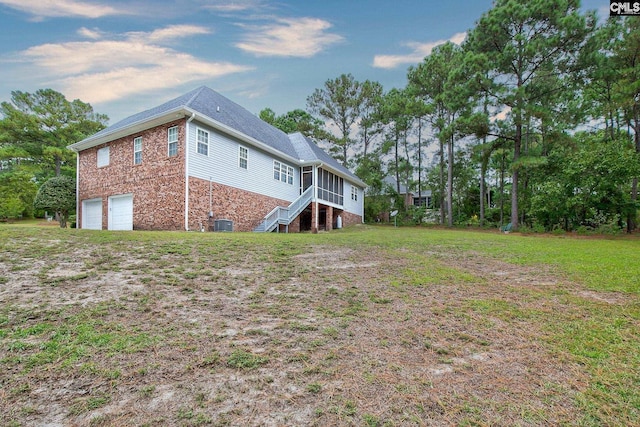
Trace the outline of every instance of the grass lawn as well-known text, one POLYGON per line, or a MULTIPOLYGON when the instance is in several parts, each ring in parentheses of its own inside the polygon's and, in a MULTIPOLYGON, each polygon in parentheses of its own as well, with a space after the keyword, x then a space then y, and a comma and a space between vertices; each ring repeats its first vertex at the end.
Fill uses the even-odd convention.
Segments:
POLYGON ((640 240, 631 236, 608 239, 537 236, 472 231, 360 226, 321 234, 284 234, 84 231, 36 225, 2 224, 0 228, 0 425, 172 426, 223 425, 261 426, 532 425, 640 425, 640 240))

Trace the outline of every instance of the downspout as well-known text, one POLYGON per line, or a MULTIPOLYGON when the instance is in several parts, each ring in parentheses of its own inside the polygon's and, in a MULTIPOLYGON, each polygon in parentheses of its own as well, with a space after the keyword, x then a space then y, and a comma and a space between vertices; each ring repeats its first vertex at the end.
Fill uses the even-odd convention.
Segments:
POLYGON ((313 170, 314 174, 313 178, 314 188, 314 199, 315 207, 314 212, 315 210, 314 227, 317 231, 319 227, 319 219, 318 188, 319 184, 318 179, 318 168, 323 164, 320 163, 316 165, 315 164, 313 170))
POLYGON ((185 135, 186 139, 185 146, 185 203, 184 222, 185 231, 189 231, 189 152, 190 134, 190 130, 189 126, 192 120, 195 118, 196 114, 197 113, 193 112, 190 118, 186 122, 186 128, 185 135))
POLYGON ((72 150, 76 152, 76 208, 75 212, 76 216, 76 229, 80 228, 82 228, 78 226, 80 225, 78 213, 79 214, 79 206, 80 201, 79 194, 80 172, 79 152, 75 150, 72 150))

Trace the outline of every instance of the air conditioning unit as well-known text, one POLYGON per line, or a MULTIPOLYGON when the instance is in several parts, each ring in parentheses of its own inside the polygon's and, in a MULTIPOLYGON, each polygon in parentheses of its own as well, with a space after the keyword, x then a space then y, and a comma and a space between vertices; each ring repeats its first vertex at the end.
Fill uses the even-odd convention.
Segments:
POLYGON ((226 219, 219 219, 214 221, 214 231, 229 231, 229 232, 233 231, 233 221, 226 219))

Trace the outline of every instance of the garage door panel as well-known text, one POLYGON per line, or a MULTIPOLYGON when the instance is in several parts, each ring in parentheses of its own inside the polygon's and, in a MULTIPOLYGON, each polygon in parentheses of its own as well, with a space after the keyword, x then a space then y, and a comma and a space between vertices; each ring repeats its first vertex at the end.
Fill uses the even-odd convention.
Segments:
POLYGON ((119 196, 113 196, 109 198, 109 230, 133 230, 133 195, 121 195, 119 196))
POLYGON ((82 202, 82 221, 81 228, 84 229, 102 230, 102 199, 93 199, 91 200, 87 200, 82 202))

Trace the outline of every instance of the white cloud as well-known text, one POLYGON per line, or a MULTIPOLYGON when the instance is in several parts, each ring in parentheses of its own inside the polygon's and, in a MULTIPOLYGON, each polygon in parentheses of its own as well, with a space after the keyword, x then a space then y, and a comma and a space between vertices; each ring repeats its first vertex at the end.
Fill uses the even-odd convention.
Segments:
POLYGON ((102 33, 99 29, 90 29, 85 27, 81 27, 77 32, 80 36, 90 39, 96 40, 102 38, 103 34, 102 33))
POLYGON ((342 41, 343 37, 326 31, 333 26, 329 22, 314 18, 279 18, 276 23, 260 26, 244 26, 248 31, 242 42, 235 44, 238 48, 258 56, 307 57, 311 57, 333 44, 342 41))
POLYGON ((138 37, 142 40, 154 43, 160 43, 166 41, 197 35, 210 34, 212 31, 205 27, 193 25, 173 25, 167 27, 155 30, 150 33, 129 33, 130 37, 138 37))
POLYGON ((259 6, 259 2, 254 0, 239 0, 231 2, 227 1, 222 1, 216 2, 212 4, 205 5, 204 8, 210 10, 217 12, 227 12, 225 13, 234 12, 239 12, 247 10, 255 10, 259 6))
POLYGON ((110 6, 97 3, 90 3, 85 1, 69 0, 0 0, 0 4, 28 13, 39 19, 50 17, 69 17, 71 16, 89 18, 99 18, 104 16, 126 14, 127 12, 116 9, 110 6))
MULTIPOLYGON (((207 33, 206 28, 193 26, 172 26, 145 33, 128 33, 119 38, 41 45, 32 47, 21 53, 20 58, 27 67, 46 71, 48 86, 59 86, 64 94, 72 98, 79 98, 92 103, 106 102, 124 98, 133 94, 142 93, 186 83, 210 79, 229 74, 247 71, 250 67, 224 62, 207 61, 162 45, 160 43, 180 37, 207 33)), ((80 33, 86 36, 91 35, 99 36, 99 32, 95 30, 80 29, 80 33)))
POLYGON ((389 69, 408 64, 415 64, 421 62, 426 56, 430 55, 434 48, 448 41, 450 41, 458 45, 462 43, 466 37, 466 32, 461 33, 457 33, 447 40, 440 40, 433 42, 422 43, 414 42, 405 43, 404 45, 410 48, 413 52, 402 55, 377 55, 374 57, 373 66, 377 68, 382 68, 389 69))

